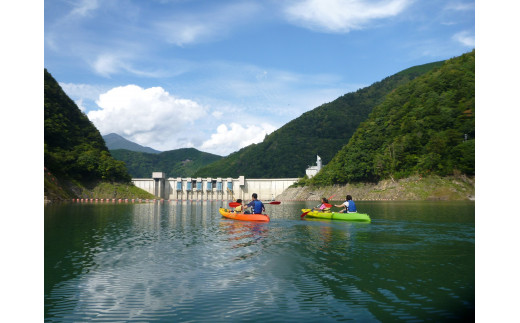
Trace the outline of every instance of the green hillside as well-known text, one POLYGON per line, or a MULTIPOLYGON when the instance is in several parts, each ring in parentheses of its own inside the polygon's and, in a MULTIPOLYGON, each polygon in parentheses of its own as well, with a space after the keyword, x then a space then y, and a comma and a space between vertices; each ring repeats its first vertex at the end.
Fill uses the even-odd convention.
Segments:
POLYGON ((262 143, 250 145, 212 164, 197 171, 194 176, 207 177, 235 177, 242 175, 251 178, 294 177, 302 177, 307 167, 315 163, 316 155, 320 156, 326 165, 333 157, 348 141, 361 122, 365 120, 374 107, 381 103, 392 90, 437 67, 441 66, 443 62, 437 62, 409 68, 370 86, 351 93, 346 94, 331 102, 322 105, 301 115, 266 137, 262 143))
POLYGON ((142 190, 137 188, 130 183, 131 178, 123 162, 115 160, 109 152, 101 135, 88 118, 64 92, 52 75, 45 68, 44 76, 44 193, 47 200, 61 200, 79 197, 100 197, 104 198, 127 197, 140 197, 147 198, 153 196, 142 190))
POLYGON ((459 57, 449 60, 440 68, 434 70, 394 90, 384 101, 374 109, 368 118, 359 127, 351 139, 318 174, 306 183, 322 186, 341 183, 362 182, 374 182, 387 178, 397 179, 416 174, 448 176, 461 174, 475 175, 475 50, 459 57))
POLYGON ((112 158, 101 135, 85 114, 83 114, 77 106, 64 92, 52 75, 45 68, 44 75, 44 158, 45 167, 56 175, 78 180, 94 180, 99 179, 128 182, 130 178, 123 163, 112 158))
POLYGON ((165 172, 170 177, 188 177, 193 176, 195 172, 202 167, 221 159, 221 156, 203 152, 193 148, 185 148, 164 152, 157 154, 138 152, 122 149, 110 150, 112 156, 116 159, 124 162, 129 172, 133 178, 150 178, 153 171, 165 172))

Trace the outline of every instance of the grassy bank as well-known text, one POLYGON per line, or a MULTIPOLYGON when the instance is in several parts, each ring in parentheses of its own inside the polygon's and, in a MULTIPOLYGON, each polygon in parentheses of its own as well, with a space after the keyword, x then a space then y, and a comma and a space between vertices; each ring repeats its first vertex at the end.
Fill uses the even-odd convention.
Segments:
POLYGON ((464 176, 456 176, 448 177, 430 176, 426 177, 418 176, 413 176, 408 178, 397 180, 388 179, 375 184, 373 183, 360 183, 322 187, 313 187, 309 186, 299 187, 292 187, 288 189, 283 193, 275 198, 278 200, 320 200, 321 197, 327 197, 334 196, 334 200, 343 200, 347 194, 353 195, 354 200, 474 200, 475 192, 475 179, 464 176))
POLYGON ((100 181, 88 183, 81 183, 74 181, 63 179, 59 179, 49 172, 45 170, 44 181, 44 197, 46 202, 59 201, 67 201, 76 198, 97 198, 102 199, 113 198, 120 199, 130 198, 153 199, 155 196, 131 184, 107 182, 100 181))

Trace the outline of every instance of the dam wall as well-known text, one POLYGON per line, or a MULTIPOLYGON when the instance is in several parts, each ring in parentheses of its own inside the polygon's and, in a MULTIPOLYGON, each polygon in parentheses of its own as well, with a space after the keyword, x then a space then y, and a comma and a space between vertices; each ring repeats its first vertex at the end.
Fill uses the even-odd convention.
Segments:
POLYGON ((240 176, 237 178, 194 178, 188 177, 166 178, 165 174, 161 172, 153 172, 151 178, 137 178, 131 179, 134 185, 154 195, 158 198, 170 200, 233 200, 237 199, 250 200, 253 193, 257 193, 260 200, 274 200, 276 196, 284 192, 287 188, 298 180, 298 178, 256 179, 251 179, 240 176))

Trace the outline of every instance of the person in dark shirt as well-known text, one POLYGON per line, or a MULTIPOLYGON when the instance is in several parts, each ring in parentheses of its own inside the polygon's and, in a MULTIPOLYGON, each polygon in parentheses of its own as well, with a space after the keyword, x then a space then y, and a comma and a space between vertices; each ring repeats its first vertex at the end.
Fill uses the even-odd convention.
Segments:
POLYGON ((251 207, 252 213, 257 214, 261 214, 265 211, 265 207, 263 203, 259 200, 256 198, 258 197, 256 193, 253 193, 252 196, 252 200, 245 208, 246 210, 251 207))

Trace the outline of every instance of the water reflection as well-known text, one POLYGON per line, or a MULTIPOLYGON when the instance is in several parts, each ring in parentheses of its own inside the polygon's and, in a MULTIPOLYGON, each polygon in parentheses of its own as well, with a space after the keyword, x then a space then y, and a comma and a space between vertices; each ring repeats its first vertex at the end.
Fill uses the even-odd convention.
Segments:
POLYGON ((269 230, 267 225, 263 223, 240 221, 227 220, 220 222, 220 232, 230 244, 229 249, 242 249, 237 251, 239 253, 232 259, 237 260, 244 260, 255 256, 262 252, 263 247, 261 243, 268 235, 269 230))
POLYGON ((268 209, 272 222, 266 223, 235 221, 222 218, 218 212, 221 202, 184 202, 128 204, 66 205, 45 209, 45 315, 47 320, 66 321, 104 320, 109 321, 242 321, 255 320, 278 321, 322 321, 353 320, 366 321, 429 320, 440 321, 461 317, 460 312, 474 310, 474 206, 452 204, 454 213, 435 216, 439 210, 447 212, 451 209, 443 205, 400 203, 392 205, 380 203, 358 203, 373 216, 371 224, 324 220, 299 220, 303 203, 285 204, 268 209))

